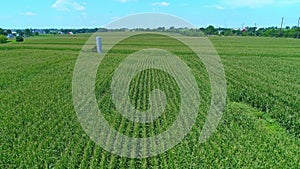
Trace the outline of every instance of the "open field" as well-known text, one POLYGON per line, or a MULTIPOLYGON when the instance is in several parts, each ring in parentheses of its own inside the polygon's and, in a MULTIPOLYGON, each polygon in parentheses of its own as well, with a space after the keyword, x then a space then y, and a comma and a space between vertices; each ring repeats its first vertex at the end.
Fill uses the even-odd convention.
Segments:
POLYGON ((104 116, 116 130, 126 135, 136 137, 149 137, 165 131, 174 121, 177 115, 180 99, 178 95, 179 89, 173 79, 165 73, 154 69, 144 71, 137 75, 131 83, 129 93, 133 104, 140 110, 147 110, 149 106, 148 98, 151 90, 158 88, 164 91, 168 99, 165 113, 156 122, 144 124, 136 124, 127 120, 116 111, 111 99, 110 85, 113 72, 120 62, 131 52, 147 47, 157 47, 170 50, 181 58, 191 69, 196 78, 202 99, 198 118, 190 133, 174 148, 158 156, 142 159, 121 158, 106 151, 92 141, 82 128, 75 112, 72 99, 72 80, 75 63, 80 50, 90 35, 84 34, 71 36, 41 36, 26 39, 24 43, 11 43, 0 45, 0 168, 135 168, 218 168, 222 167, 239 168, 300 168, 300 46, 300 41, 295 39, 258 38, 254 37, 210 37, 224 65, 227 83, 227 104, 225 112, 217 130, 209 140, 201 145, 198 141, 199 131, 203 125, 210 99, 208 75, 203 65, 188 48, 180 48, 180 44, 173 41, 164 42, 164 37, 156 35, 144 35, 124 41, 115 47, 102 62, 98 70, 96 85, 96 96, 99 107, 104 110, 104 116))

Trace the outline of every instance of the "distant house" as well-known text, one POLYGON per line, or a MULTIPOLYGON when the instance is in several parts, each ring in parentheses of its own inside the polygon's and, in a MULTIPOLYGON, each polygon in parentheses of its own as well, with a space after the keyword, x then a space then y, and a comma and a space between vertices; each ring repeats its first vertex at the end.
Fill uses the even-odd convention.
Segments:
POLYGON ((36 29, 32 30, 33 35, 34 34, 36 34, 40 35, 45 34, 45 31, 41 29, 36 29))
POLYGON ((59 34, 59 32, 55 30, 50 30, 49 34, 59 34))
POLYGON ((8 33, 7 38, 11 39, 15 37, 14 36, 13 34, 9 34, 8 33))

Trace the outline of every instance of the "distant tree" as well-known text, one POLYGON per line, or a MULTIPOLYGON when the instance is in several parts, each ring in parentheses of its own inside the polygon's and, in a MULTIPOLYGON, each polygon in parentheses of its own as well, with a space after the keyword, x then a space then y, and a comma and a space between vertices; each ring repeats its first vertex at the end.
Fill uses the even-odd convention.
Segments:
POLYGON ((21 36, 17 36, 16 38, 16 42, 23 42, 24 40, 25 39, 21 36))
POLYGON ((8 34, 12 34, 12 31, 10 30, 6 30, 7 35, 8 34))
POLYGON ((23 36, 24 35, 23 31, 19 30, 16 30, 16 32, 19 36, 23 36))
POLYGON ((66 34, 72 30, 70 29, 60 29, 60 32, 64 33, 65 34, 66 34))
POLYGON ((240 30, 234 30, 232 31, 234 35, 238 36, 242 35, 242 31, 240 30))
POLYGON ((159 27, 156 29, 160 32, 164 32, 165 31, 165 27, 159 27))
POLYGON ((272 29, 268 28, 264 33, 264 36, 269 37, 275 36, 274 35, 274 29, 272 29))
POLYGON ((105 28, 99 28, 98 31, 101 32, 106 32, 109 31, 105 28))
POLYGON ((216 33, 216 28, 215 30, 214 26, 211 25, 206 28, 206 32, 204 32, 208 35, 215 35, 216 33))
POLYGON ((5 31, 1 28, 0 29, 0 35, 5 35, 5 31))
POLYGON ((44 29, 45 34, 49 34, 50 32, 50 30, 48 29, 44 29))
POLYGON ((297 39, 300 38, 300 27, 294 27, 293 30, 296 30, 297 34, 296 32, 296 37, 297 39))
POLYGON ((256 32, 256 36, 264 36, 264 34, 265 28, 259 28, 256 32))
POLYGON ((249 27, 248 26, 247 31, 248 36, 256 36, 256 33, 257 27, 249 27))
POLYGON ((25 35, 28 36, 32 36, 32 33, 30 29, 25 29, 24 32, 25 35))
POLYGON ((227 30, 224 32, 224 36, 232 36, 233 34, 232 30, 227 30))
POLYGON ((0 35, 0 45, 2 43, 6 43, 8 39, 7 38, 6 36, 2 35, 0 35))
POLYGON ((242 34, 240 35, 244 36, 248 36, 248 32, 246 31, 242 31, 242 34))
POLYGON ((269 27, 271 28, 266 28, 266 31, 264 32, 264 36, 271 37, 280 37, 284 34, 281 33, 281 30, 276 27, 269 27))
POLYGON ((286 37, 297 38, 298 34, 298 30, 296 29, 288 29, 290 30, 286 30, 284 33, 284 37, 286 37))

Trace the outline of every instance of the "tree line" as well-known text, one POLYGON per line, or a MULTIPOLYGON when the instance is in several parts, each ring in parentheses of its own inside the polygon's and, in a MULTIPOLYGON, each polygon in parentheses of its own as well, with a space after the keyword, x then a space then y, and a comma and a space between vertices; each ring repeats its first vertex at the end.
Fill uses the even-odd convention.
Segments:
POLYGON ((215 27, 211 25, 206 28, 189 29, 187 28, 176 28, 172 27, 168 29, 163 28, 155 29, 155 31, 161 31, 168 32, 179 33, 186 36, 249 36, 270 37, 283 37, 296 38, 300 38, 300 28, 295 26, 294 27, 290 27, 288 26, 284 28, 272 27, 264 28, 250 27, 246 27, 242 29, 222 28, 215 28, 215 27))
POLYGON ((165 32, 178 33, 187 36, 249 36, 272 37, 281 37, 300 38, 300 28, 296 26, 292 27, 288 26, 284 28, 272 27, 264 28, 250 27, 246 27, 242 29, 222 28, 217 28, 211 25, 205 28, 197 28, 193 29, 187 28, 181 28, 169 27, 171 28, 160 27, 152 29, 150 28, 141 28, 129 29, 125 28, 117 29, 95 28, 70 29, 33 29, 15 30, 13 31, 9 29, 4 29, 0 28, 0 35, 6 36, 13 33, 18 34, 15 36, 20 36, 24 37, 35 36, 42 34, 66 34, 70 33, 74 34, 85 33, 106 32, 121 31, 134 31, 161 32, 165 32))

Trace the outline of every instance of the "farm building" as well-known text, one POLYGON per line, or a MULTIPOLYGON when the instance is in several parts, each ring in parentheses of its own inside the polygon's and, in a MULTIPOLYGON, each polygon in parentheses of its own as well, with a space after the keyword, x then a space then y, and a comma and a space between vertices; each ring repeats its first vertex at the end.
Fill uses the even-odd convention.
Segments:
POLYGON ((14 35, 13 34, 9 34, 8 33, 7 38, 12 39, 10 38, 14 38, 14 35))
POLYGON ((45 34, 45 31, 41 29, 35 29, 31 31, 33 32, 31 33, 36 33, 40 35, 43 34, 45 34))

